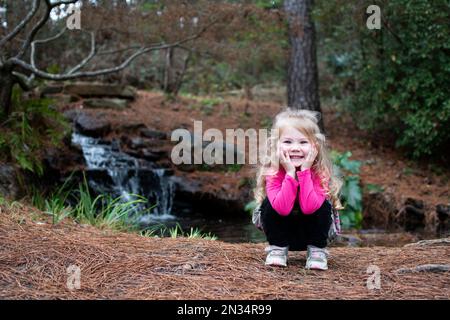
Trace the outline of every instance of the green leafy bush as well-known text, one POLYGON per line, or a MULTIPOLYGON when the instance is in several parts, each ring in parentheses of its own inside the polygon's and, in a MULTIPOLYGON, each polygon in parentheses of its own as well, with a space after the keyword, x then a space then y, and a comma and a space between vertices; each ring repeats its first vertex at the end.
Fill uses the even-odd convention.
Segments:
POLYGON ((51 146, 56 146, 61 142, 69 127, 67 123, 59 112, 52 107, 52 100, 48 99, 25 99, 20 89, 16 86, 13 91, 12 101, 13 111, 8 118, 0 127, 0 160, 16 162, 23 169, 41 175, 43 174, 42 158, 46 147, 51 146))
POLYGON ((343 186, 341 190, 341 200, 344 207, 340 212, 341 221, 343 228, 360 228, 362 220, 362 192, 360 184, 360 177, 359 177, 361 162, 356 160, 349 160, 352 154, 349 150, 343 154, 332 150, 331 154, 334 166, 334 170, 336 170, 336 174, 343 177, 343 186))
POLYGON ((345 3, 319 2, 316 11, 319 32, 321 55, 327 57, 328 69, 334 76, 334 85, 340 95, 348 93, 349 97, 345 106, 351 112, 360 128, 376 133, 378 137, 393 138, 397 147, 402 147, 414 157, 435 156, 444 160, 449 159, 445 150, 450 143, 450 92, 447 87, 450 76, 450 25, 449 21, 450 3, 445 0, 393 0, 388 2, 366 1, 357 6, 351 2, 345 3), (382 15, 381 30, 369 30, 366 25, 365 9, 371 4, 379 4, 382 15))

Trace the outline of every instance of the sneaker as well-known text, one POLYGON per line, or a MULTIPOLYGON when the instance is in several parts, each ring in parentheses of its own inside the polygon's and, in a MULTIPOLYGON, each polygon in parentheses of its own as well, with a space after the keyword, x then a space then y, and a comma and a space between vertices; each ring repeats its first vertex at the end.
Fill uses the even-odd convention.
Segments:
POLYGON ((327 261, 328 256, 329 254, 327 250, 310 245, 308 245, 307 248, 307 259, 305 268, 307 269, 322 270, 328 270, 327 261))
POLYGON ((268 246, 265 250, 268 254, 266 258, 265 265, 270 266, 279 266, 286 267, 287 265, 288 247, 280 247, 272 245, 268 246))

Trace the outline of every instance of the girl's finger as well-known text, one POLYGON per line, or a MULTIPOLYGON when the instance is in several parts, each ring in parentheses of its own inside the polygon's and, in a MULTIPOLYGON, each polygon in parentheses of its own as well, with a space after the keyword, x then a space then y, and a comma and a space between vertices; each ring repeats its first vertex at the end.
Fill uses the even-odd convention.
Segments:
POLYGON ((283 162, 284 163, 286 159, 285 158, 284 151, 281 151, 280 149, 280 154, 281 162, 283 162))
POLYGON ((286 152, 286 160, 287 158, 288 162, 291 162, 291 160, 290 156, 288 152, 286 152))
POLYGON ((286 150, 284 154, 285 161, 286 163, 290 163, 290 159, 288 154, 286 150))

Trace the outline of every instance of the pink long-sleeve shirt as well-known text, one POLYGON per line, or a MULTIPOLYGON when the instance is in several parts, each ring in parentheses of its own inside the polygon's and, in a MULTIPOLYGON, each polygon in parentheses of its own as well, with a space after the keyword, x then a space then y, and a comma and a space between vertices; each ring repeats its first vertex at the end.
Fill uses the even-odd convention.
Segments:
POLYGON ((293 208, 297 197, 297 193, 299 194, 298 199, 301 209, 304 214, 311 214, 321 207, 326 197, 326 192, 322 189, 320 178, 309 169, 302 171, 297 171, 296 173, 298 180, 286 174, 285 170, 281 168, 276 174, 266 178, 266 193, 272 206, 280 215, 285 216, 289 215, 293 208), (296 191, 300 188, 299 192, 296 191))

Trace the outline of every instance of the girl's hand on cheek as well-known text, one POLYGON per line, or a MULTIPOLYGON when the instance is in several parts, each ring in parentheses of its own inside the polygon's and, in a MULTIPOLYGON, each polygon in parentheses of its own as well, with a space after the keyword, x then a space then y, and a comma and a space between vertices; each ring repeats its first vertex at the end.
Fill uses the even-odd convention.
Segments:
POLYGON ((301 171, 303 171, 311 168, 317 156, 318 152, 317 147, 316 149, 315 145, 312 145, 311 149, 303 163, 301 167, 301 171))
POLYGON ((291 161, 290 157, 288 153, 284 151, 280 151, 280 161, 287 174, 288 174, 294 178, 295 178, 295 167, 291 161))

